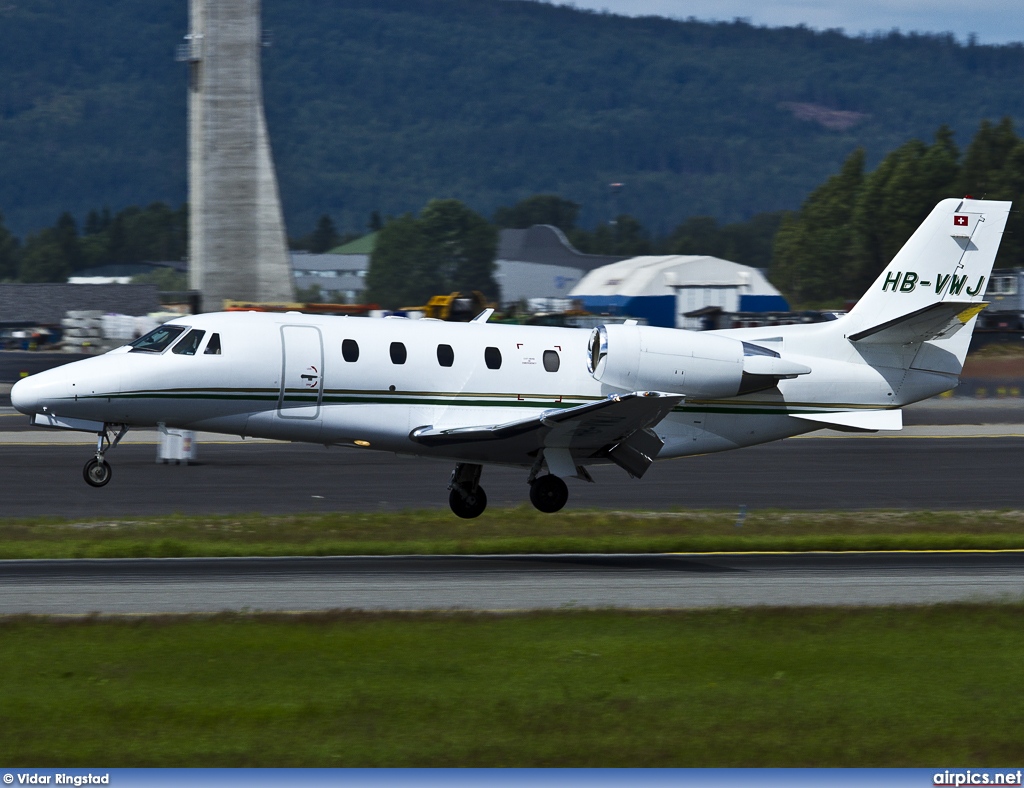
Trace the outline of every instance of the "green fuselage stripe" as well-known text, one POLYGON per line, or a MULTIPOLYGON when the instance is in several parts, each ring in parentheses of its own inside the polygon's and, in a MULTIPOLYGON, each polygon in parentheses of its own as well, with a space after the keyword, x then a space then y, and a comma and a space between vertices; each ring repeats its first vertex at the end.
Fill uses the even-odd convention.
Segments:
MULTIPOLYGON (((491 394, 456 392, 409 392, 341 390, 309 393, 291 390, 284 394, 283 403, 289 405, 345 405, 366 404, 389 405, 419 405, 453 407, 519 407, 550 410, 571 408, 583 404, 600 401, 601 397, 583 397, 561 398, 556 395, 535 394, 491 394)), ((795 413, 826 413, 838 410, 882 409, 886 406, 842 403, 791 403, 744 401, 694 401, 677 405, 672 412, 747 415, 789 415, 795 413)), ((179 389, 156 391, 140 391, 86 396, 79 399, 160 400, 181 400, 282 402, 281 391, 274 389, 245 389, 210 388, 206 389, 179 389)))

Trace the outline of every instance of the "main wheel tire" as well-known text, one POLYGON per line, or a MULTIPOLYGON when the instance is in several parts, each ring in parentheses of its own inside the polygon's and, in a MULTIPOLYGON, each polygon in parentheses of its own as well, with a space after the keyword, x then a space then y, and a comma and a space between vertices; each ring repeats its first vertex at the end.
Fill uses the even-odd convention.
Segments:
POLYGON ((101 487, 107 484, 110 480, 112 476, 112 470, 110 465, 104 460, 92 458, 85 465, 83 471, 84 480, 92 487, 101 487))
POLYGON ((454 489, 450 492, 449 503, 454 514, 461 518, 470 519, 478 517, 485 511, 487 504, 486 492, 478 484, 473 494, 465 495, 454 489))
POLYGON ((530 501, 539 510, 546 513, 553 513, 562 509, 568 500, 568 488, 564 481, 557 476, 550 474, 536 478, 530 488, 530 501))

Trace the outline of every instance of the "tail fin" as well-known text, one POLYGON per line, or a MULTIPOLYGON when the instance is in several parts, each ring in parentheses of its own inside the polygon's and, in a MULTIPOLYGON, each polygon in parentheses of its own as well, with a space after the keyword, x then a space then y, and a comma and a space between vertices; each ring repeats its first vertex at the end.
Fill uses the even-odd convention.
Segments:
POLYGON ((1011 206, 1010 202, 966 199, 945 199, 937 205, 849 314, 846 321, 848 339, 862 343, 902 344, 949 338, 984 308, 984 295, 1011 206))

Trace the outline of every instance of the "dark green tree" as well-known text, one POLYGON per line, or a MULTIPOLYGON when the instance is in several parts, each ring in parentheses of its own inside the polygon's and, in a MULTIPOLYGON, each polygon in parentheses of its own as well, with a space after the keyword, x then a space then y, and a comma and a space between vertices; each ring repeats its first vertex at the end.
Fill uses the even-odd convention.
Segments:
POLYGON ((82 268, 83 257, 78 235, 77 225, 70 212, 64 212, 59 216, 54 228, 54 236, 62 251, 72 271, 82 268))
POLYGON ((851 255, 852 235, 851 221, 855 204, 863 186, 864 150, 858 149, 849 156, 838 174, 830 178, 807 198, 798 214, 784 218, 775 240, 771 273, 772 281, 798 304, 828 302, 847 293, 846 276, 852 265, 851 255))
POLYGON ((579 251, 592 254, 619 255, 625 256, 646 255, 653 253, 653 245, 646 229, 636 218, 627 214, 620 214, 611 222, 599 225, 591 232, 576 230, 569 235, 569 239, 579 251))
POLYGON ((56 232, 50 227, 27 238, 20 262, 20 280, 27 283, 44 282, 65 282, 73 270, 66 256, 56 232))
POLYGON ((758 268, 768 268, 771 263, 773 242, 782 220, 782 213, 757 214, 748 221, 721 225, 711 216, 691 217, 679 225, 661 245, 664 252, 670 254, 697 255, 709 255, 758 268))
POLYGON ((1024 140, 1018 140, 1017 144, 1006 157, 1000 170, 991 176, 991 188, 988 198, 1013 201, 1015 210, 1010 212, 995 265, 1002 268, 1024 267, 1024 213, 1019 206, 1024 206, 1024 140))
POLYGON ((849 287, 848 296, 854 296, 867 289, 940 200, 954 195, 960 172, 958 162, 959 153, 949 129, 943 126, 938 130, 934 144, 927 146, 919 140, 911 140, 888 155, 872 173, 866 177, 853 217, 854 251, 847 280, 849 287))
POLYGON ((338 232, 334 223, 328 215, 324 214, 319 219, 315 228, 308 239, 307 248, 311 253, 322 254, 338 246, 342 239, 338 232))
POLYGON ((113 263, 129 263, 175 261, 185 259, 188 245, 188 207, 185 203, 176 210, 161 202, 155 202, 144 208, 129 206, 112 217, 106 208, 101 214, 91 210, 86 220, 84 236, 78 240, 81 257, 81 267, 87 268, 113 263))
POLYGON ((665 242, 665 251, 670 254, 693 255, 708 255, 726 258, 726 241, 723 231, 715 218, 708 216, 695 216, 688 219, 678 225, 665 242))
POLYGON ((982 122, 977 133, 965 152, 957 183, 959 192, 956 196, 970 195, 976 198, 987 197, 992 189, 998 185, 998 175, 1008 157, 1019 141, 1014 131, 1012 120, 1005 116, 995 127, 987 120, 982 122))
POLYGON ((424 304, 431 295, 441 292, 444 286, 438 271, 430 270, 427 238, 418 220, 409 213, 386 222, 377 237, 366 279, 367 287, 366 299, 389 309, 424 304))
POLYGON ((499 228, 525 229, 538 224, 556 226, 567 234, 573 230, 580 210, 580 205, 555 195, 543 194, 527 198, 512 206, 500 207, 495 212, 493 221, 499 228))
POLYGON ((490 299, 499 298, 499 291, 493 276, 498 236, 497 230, 482 217, 456 199, 431 200, 421 212, 419 220, 430 250, 431 265, 438 271, 447 291, 471 292, 477 290, 482 292, 490 299))
POLYGON ((422 305, 433 295, 459 291, 470 292, 478 289, 491 299, 498 297, 498 289, 493 277, 494 262, 497 246, 497 232, 493 226, 458 200, 448 199, 428 202, 418 218, 407 215, 388 221, 378 234, 367 277, 368 299, 387 308, 422 305))
POLYGON ((19 271, 19 257, 20 243, 16 237, 6 228, 2 214, 0 214, 0 281, 17 279, 19 271))

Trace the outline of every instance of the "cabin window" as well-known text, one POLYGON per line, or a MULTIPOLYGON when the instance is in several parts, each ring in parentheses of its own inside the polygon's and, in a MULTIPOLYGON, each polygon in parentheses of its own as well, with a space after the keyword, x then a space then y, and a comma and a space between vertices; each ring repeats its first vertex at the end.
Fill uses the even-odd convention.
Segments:
POLYGON ((495 347, 487 347, 485 350, 484 357, 487 368, 492 369, 500 369, 502 361, 500 350, 495 347))
POLYGON ((404 343, 398 342, 392 342, 390 346, 390 355, 392 363, 398 365, 405 364, 407 357, 407 351, 404 343))
POLYGON ((549 372, 557 372, 560 366, 560 358, 558 353, 553 350, 545 350, 543 354, 543 365, 545 370, 549 372))
POLYGON ((206 348, 204 351, 204 355, 221 355, 221 343, 219 333, 213 333, 211 336, 206 348))
POLYGON ((164 325, 159 327, 130 343, 133 352, 148 352, 159 353, 165 350, 180 334, 186 330, 186 326, 170 325, 164 325))
POLYGON ((342 353, 343 357, 346 362, 356 362, 359 357, 359 347, 356 341, 352 339, 344 339, 342 345, 342 353))
POLYGON ((450 345, 444 344, 439 344, 437 347, 437 357, 439 365, 443 367, 451 367, 454 362, 454 350, 450 345))
POLYGON ((182 355, 194 356, 198 350, 206 331, 194 329, 186 334, 182 339, 178 341, 172 349, 172 353, 182 355))

